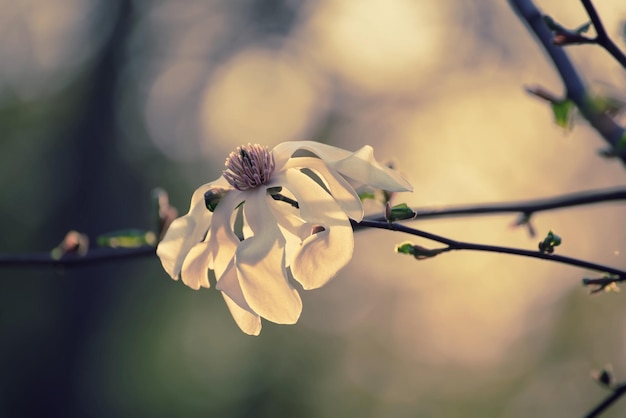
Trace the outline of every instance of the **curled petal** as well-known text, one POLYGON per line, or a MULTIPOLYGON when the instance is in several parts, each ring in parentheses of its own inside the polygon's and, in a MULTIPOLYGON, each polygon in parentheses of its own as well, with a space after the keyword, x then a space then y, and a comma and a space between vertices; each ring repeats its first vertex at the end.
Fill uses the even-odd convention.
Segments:
POLYGON ((209 288, 210 286, 208 279, 209 262, 211 254, 211 248, 206 241, 194 245, 189 252, 182 265, 181 276, 183 283, 192 289, 197 290, 201 287, 209 288))
POLYGON ((231 219, 235 209, 245 198, 242 192, 235 190, 231 190, 222 199, 214 211, 211 225, 210 234, 208 238, 208 244, 211 248, 211 262, 210 267, 214 269, 218 281, 232 259, 238 246, 240 241, 233 231, 231 219))
POLYGON ((256 336, 259 335, 262 327, 260 316, 250 312, 242 308, 229 297, 226 293, 222 292, 223 297, 230 312, 233 318, 242 331, 247 334, 256 336))
POLYGON ((391 191, 412 191, 413 189, 409 182, 405 179, 396 171, 382 165, 375 160, 372 146, 366 145, 347 158, 327 164, 342 174, 360 183, 381 189, 391 191))
POLYGON ((220 279, 217 283, 216 288, 221 291, 230 312, 238 326, 246 333, 250 335, 259 335, 261 328, 260 316, 252 310, 244 298, 242 290, 237 277, 237 272, 234 266, 234 259, 229 264, 220 279))
POLYGON ((183 262, 194 245, 203 240, 211 223, 211 213, 206 209, 204 201, 204 195, 215 183, 208 183, 198 188, 193 194, 189 211, 186 215, 176 219, 172 222, 160 243, 158 244, 156 252, 159 257, 166 272, 175 280, 177 280, 182 268, 183 262))
POLYGON ((226 269, 217 282, 216 288, 229 296, 229 298, 241 308, 255 315, 255 313, 245 299, 237 276, 237 272, 233 259, 228 265, 226 269))
POLYGON ((378 188, 391 191, 412 191, 413 189, 409 182, 396 171, 382 165, 375 160, 372 147, 368 145, 353 153, 336 147, 312 141, 297 141, 282 143, 276 146, 273 151, 277 169, 281 168, 294 153, 299 150, 306 150, 316 155, 328 165, 340 173, 360 183, 369 185, 378 188))
MULTIPOLYGON (((349 217, 357 221, 363 220, 363 209, 362 202, 352 186, 336 171, 325 164, 322 160, 308 157, 292 158, 285 166, 284 169, 295 168, 306 168, 311 170, 321 178, 332 195, 343 210, 349 217)), ((284 172, 280 173, 284 176, 284 172)))
POLYGON ((323 227, 322 231, 316 231, 303 241, 302 245, 295 254, 291 263, 291 271, 295 279, 302 284, 305 289, 314 289, 322 286, 334 277, 351 259, 354 247, 354 241, 352 227, 346 215, 332 197, 318 187, 315 187, 315 183, 311 178, 297 170, 291 169, 286 172, 287 186, 300 203, 301 214, 304 220, 311 224, 323 227))
POLYGON ((270 206, 280 229, 285 239, 285 244, 286 266, 290 266, 295 253, 300 249, 302 241, 306 239, 310 235, 313 225, 311 225, 299 217, 291 213, 285 205, 285 203, 275 202, 270 202, 270 206))
POLYGON ((272 151, 275 161, 276 170, 280 170, 295 153, 300 150, 308 151, 316 155, 325 162, 329 162, 338 161, 349 157, 352 153, 352 152, 336 147, 313 141, 289 141, 277 145, 272 151))
POLYGON ((291 271, 295 279, 307 290, 319 288, 329 282, 351 259, 354 245, 352 229, 347 219, 345 225, 337 226, 316 233, 305 239, 300 249, 294 256, 291 265, 291 271))
POLYGON ((249 305, 251 309, 262 317, 276 323, 289 324, 297 322, 302 309, 302 302, 298 293, 289 283, 285 263, 285 240, 268 205, 268 199, 272 198, 266 195, 265 189, 261 188, 248 193, 244 209, 244 215, 254 235, 240 243, 236 251, 235 260, 239 281, 245 300, 249 305))
POLYGON ((216 285, 217 289, 222 291, 222 295, 234 320, 242 331, 249 335, 258 335, 261 331, 261 317, 250 308, 243 295, 235 267, 234 261, 232 259, 221 278, 216 285))

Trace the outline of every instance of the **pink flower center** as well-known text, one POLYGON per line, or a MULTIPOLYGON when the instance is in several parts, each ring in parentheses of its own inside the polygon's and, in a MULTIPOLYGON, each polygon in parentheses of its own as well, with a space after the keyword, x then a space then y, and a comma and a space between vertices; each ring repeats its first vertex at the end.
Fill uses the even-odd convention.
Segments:
POLYGON ((223 175, 230 185, 236 189, 242 191, 253 189, 269 181, 274 170, 275 164, 273 156, 267 147, 256 144, 241 145, 227 157, 225 164, 226 169, 223 171, 223 175))

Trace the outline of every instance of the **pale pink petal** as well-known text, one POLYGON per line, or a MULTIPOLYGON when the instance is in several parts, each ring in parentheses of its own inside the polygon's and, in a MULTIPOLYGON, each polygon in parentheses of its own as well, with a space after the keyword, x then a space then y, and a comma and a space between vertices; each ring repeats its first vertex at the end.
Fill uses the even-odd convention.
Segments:
POLYGON ((193 246, 202 241, 209 228, 211 221, 211 214, 206 208, 204 201, 204 195, 216 182, 203 185, 194 192, 192 197, 189 212, 183 216, 174 220, 167 230, 165 235, 157 247, 156 251, 166 272, 175 280, 177 280, 181 270, 183 262, 185 258, 193 246))
POLYGON ((208 279, 209 262, 211 253, 211 248, 205 240, 195 245, 189 252, 182 265, 181 276, 183 283, 192 289, 197 290, 201 287, 209 288, 210 286, 208 279))
POLYGON ((391 191, 411 191, 413 186, 396 171, 382 165, 375 160, 372 147, 368 145, 353 153, 333 146, 312 141, 282 142, 272 150, 276 163, 276 168, 280 170, 294 153, 300 150, 308 151, 316 155, 328 165, 343 175, 362 184, 391 191))
POLYGON ((255 315, 255 313, 246 301, 241 288, 234 263, 234 259, 232 259, 216 284, 216 288, 229 296, 229 298, 241 308, 255 315))
POLYGON ((272 198, 266 194, 265 187, 246 193, 246 202, 244 206, 244 216, 254 235, 240 243, 236 252, 235 261, 240 285, 245 299, 253 311, 262 317, 276 323, 289 324, 297 322, 302 309, 302 304, 299 294, 289 283, 285 265, 285 254, 284 250, 285 240, 268 205, 268 199, 272 198))
POLYGON ((315 289, 323 286, 335 277, 340 270, 346 266, 353 256, 353 232, 349 222, 344 225, 335 226, 312 235, 303 242, 299 251, 295 253, 290 267, 293 277, 307 290, 315 289))
POLYGON ((314 289, 322 286, 334 277, 351 259, 354 247, 354 241, 352 227, 347 217, 341 208, 330 195, 317 186, 311 178, 297 170, 291 169, 286 172, 287 186, 299 202, 302 218, 311 224, 321 226, 325 230, 313 234, 304 240, 300 249, 295 254, 291 263, 291 271, 293 276, 306 289, 314 289))
POLYGON ((231 261, 225 271, 221 278, 217 283, 216 288, 220 290, 231 313, 235 321, 244 332, 251 335, 259 335, 261 328, 261 323, 260 316, 251 309, 245 300, 237 276, 237 272, 234 266, 234 261, 231 261))
POLYGON ((239 244, 239 238, 234 234, 232 226, 232 216, 235 209, 245 198, 244 194, 237 190, 231 190, 224 196, 215 209, 213 215, 210 232, 208 239, 208 244, 211 248, 211 258, 210 267, 214 269, 218 281, 232 259, 239 244))
MULTIPOLYGON (((357 221, 363 220, 363 207, 360 198, 353 188, 338 172, 333 169, 328 167, 322 160, 309 157, 292 158, 284 167, 285 170, 292 168, 306 168, 311 170, 318 175, 342 209, 349 217, 357 221)), ((279 173, 284 175, 284 172, 279 173)))
POLYGON ((324 161, 338 161, 346 158, 350 156, 352 152, 336 147, 313 141, 289 141, 278 144, 272 151, 275 161, 275 166, 277 171, 281 169, 293 155, 295 153, 300 150, 308 151, 316 155, 324 161))
POLYGON ((412 191, 413 189, 410 183, 405 179, 396 171, 382 165, 375 160, 372 146, 366 145, 347 158, 327 163, 342 174, 360 183, 385 190, 392 191, 412 191))
POLYGON ((291 263, 295 254, 299 251, 302 241, 309 236, 313 225, 308 224, 307 222, 285 210, 285 203, 277 202, 270 202, 270 206, 275 217, 281 232, 285 239, 285 265, 289 266, 291 263))
POLYGON ((233 318, 242 331, 247 334, 257 336, 259 335, 262 327, 260 316, 252 313, 247 310, 243 309, 229 297, 226 293, 222 292, 223 297, 230 312, 233 318))

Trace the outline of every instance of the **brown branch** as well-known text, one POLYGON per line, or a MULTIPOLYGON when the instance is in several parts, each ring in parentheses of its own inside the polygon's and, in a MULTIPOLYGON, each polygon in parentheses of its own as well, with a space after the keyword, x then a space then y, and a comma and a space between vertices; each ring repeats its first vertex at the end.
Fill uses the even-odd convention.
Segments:
POLYGON ((626 165, 626 152, 623 142, 626 137, 624 128, 620 126, 606 113, 598 111, 593 104, 582 80, 563 48, 554 45, 552 33, 545 23, 541 13, 531 0, 508 0, 511 6, 521 19, 535 35, 558 71, 565 86, 567 97, 575 103, 581 114, 610 146, 616 156, 626 165))
MULTIPOLYGON (((626 188, 613 188, 609 189, 585 191, 547 198, 527 201, 467 205, 454 207, 436 208, 413 208, 417 214, 415 220, 476 215, 490 215, 512 213, 519 213, 529 217, 535 213, 579 206, 626 200, 626 188)), ((369 218, 367 219, 378 221, 385 221, 384 216, 369 218)))
POLYGON ((597 35, 592 41, 601 46, 608 52, 626 69, 626 56, 611 39, 608 35, 600 18, 591 0, 580 0, 585 8, 596 31, 597 35))
POLYGON ((444 244, 446 248, 440 250, 439 253, 457 250, 464 250, 507 254, 539 259, 560 263, 604 273, 612 274, 621 278, 626 278, 626 271, 608 266, 574 258, 555 254, 549 254, 539 251, 534 251, 508 247, 478 244, 460 241, 455 240, 399 224, 379 221, 364 220, 360 222, 352 221, 353 226, 357 226, 397 231, 420 237, 444 244))
POLYGON ((591 411, 585 415, 585 418, 593 418, 597 417, 607 409, 621 397, 626 394, 626 383, 617 386, 613 389, 612 393, 608 396, 599 404, 591 411))
POLYGON ((59 258, 54 258, 50 252, 44 252, 13 254, 0 253, 0 266, 5 267, 67 267, 88 265, 120 260, 130 259, 155 255, 155 247, 149 246, 143 246, 135 248, 98 248, 90 249, 83 255, 72 253, 66 254, 59 258))
MULTIPOLYGON (((517 202, 471 205, 435 209, 429 208, 414 209, 417 214, 416 220, 426 219, 480 215, 489 215, 509 213, 520 213, 529 219, 534 213, 578 206, 626 200, 626 189, 622 188, 588 191, 535 200, 517 202)), ((136 248, 96 248, 87 250, 84 255, 69 253, 60 258, 53 257, 50 252, 27 253, 15 254, 0 253, 0 267, 21 267, 54 266, 65 267, 110 261, 118 259, 128 259, 147 256, 155 253, 155 248, 150 245, 136 248)), ((366 219, 370 221, 386 222, 385 216, 366 219)), ((363 224, 353 224, 355 231, 363 229, 363 224)), ((296 204, 289 199, 288 204, 296 204)))

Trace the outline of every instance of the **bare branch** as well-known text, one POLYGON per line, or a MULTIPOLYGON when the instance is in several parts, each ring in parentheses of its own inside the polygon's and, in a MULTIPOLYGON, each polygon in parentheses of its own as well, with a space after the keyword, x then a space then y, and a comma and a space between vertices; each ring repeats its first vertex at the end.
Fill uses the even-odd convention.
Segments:
POLYGON ((617 386, 613 389, 612 393, 608 396, 599 404, 591 411, 584 416, 587 418, 593 418, 597 417, 607 409, 621 397, 626 394, 626 383, 617 386))
MULTIPOLYGON (((548 198, 525 201, 502 203, 478 204, 454 207, 434 208, 413 208, 417 214, 415 220, 476 215, 490 215, 512 213, 520 213, 529 217, 535 213, 578 206, 602 203, 614 201, 622 201, 626 200, 626 188, 613 188, 611 189, 585 191, 548 198)), ((386 219, 382 216, 367 219, 377 221, 383 221, 386 219)))
POLYGON ((69 253, 64 255, 60 258, 54 258, 50 252, 45 252, 14 254, 0 254, 0 266, 5 267, 66 267, 79 266, 128 259, 150 256, 155 254, 155 247, 149 246, 143 246, 135 248, 99 248, 89 249, 87 253, 83 255, 76 253, 69 253))
POLYGON ((577 267, 615 275, 622 278, 626 277, 626 271, 607 266, 570 257, 553 254, 549 254, 538 251, 534 251, 515 248, 471 243, 455 240, 399 224, 386 222, 364 220, 360 222, 352 221, 353 226, 359 226, 403 232, 412 235, 417 236, 447 245, 447 248, 443 252, 458 250, 480 251, 515 255, 532 258, 540 259, 569 265, 577 267))
MULTIPOLYGON (((453 217, 510 213, 522 213, 528 220, 533 213, 585 205, 626 200, 626 188, 587 191, 549 198, 518 202, 470 205, 435 209, 414 209, 417 214, 416 220, 446 217, 453 217)), ((50 252, 27 253, 15 254, 0 253, 0 267, 23 267, 50 266, 67 267, 75 265, 83 265, 121 259, 128 259, 142 257, 154 254, 155 248, 150 245, 136 248, 98 248, 90 249, 83 255, 72 253, 65 254, 61 257, 56 257, 50 252)), ((388 222, 384 216, 367 219, 374 222, 388 222)), ((365 223, 353 223, 353 228, 357 231, 365 227, 365 223)), ((283 200, 280 196, 278 200, 283 200)))
POLYGON ((550 29, 546 26, 541 13, 531 0, 509 0, 509 2, 520 18, 536 36, 539 42, 547 53, 560 75, 566 90, 566 96, 575 103, 582 115, 610 146, 616 156, 626 165, 626 151, 622 142, 626 137, 624 128, 620 126, 607 114, 598 110, 593 104, 585 86, 582 80, 565 51, 552 43, 553 37, 550 29))
POLYGON ((600 18, 595 9, 595 8, 590 0, 581 0, 581 1, 587 12, 596 31, 597 35, 593 42, 601 46, 606 50, 626 69, 626 56, 609 37, 600 18))

